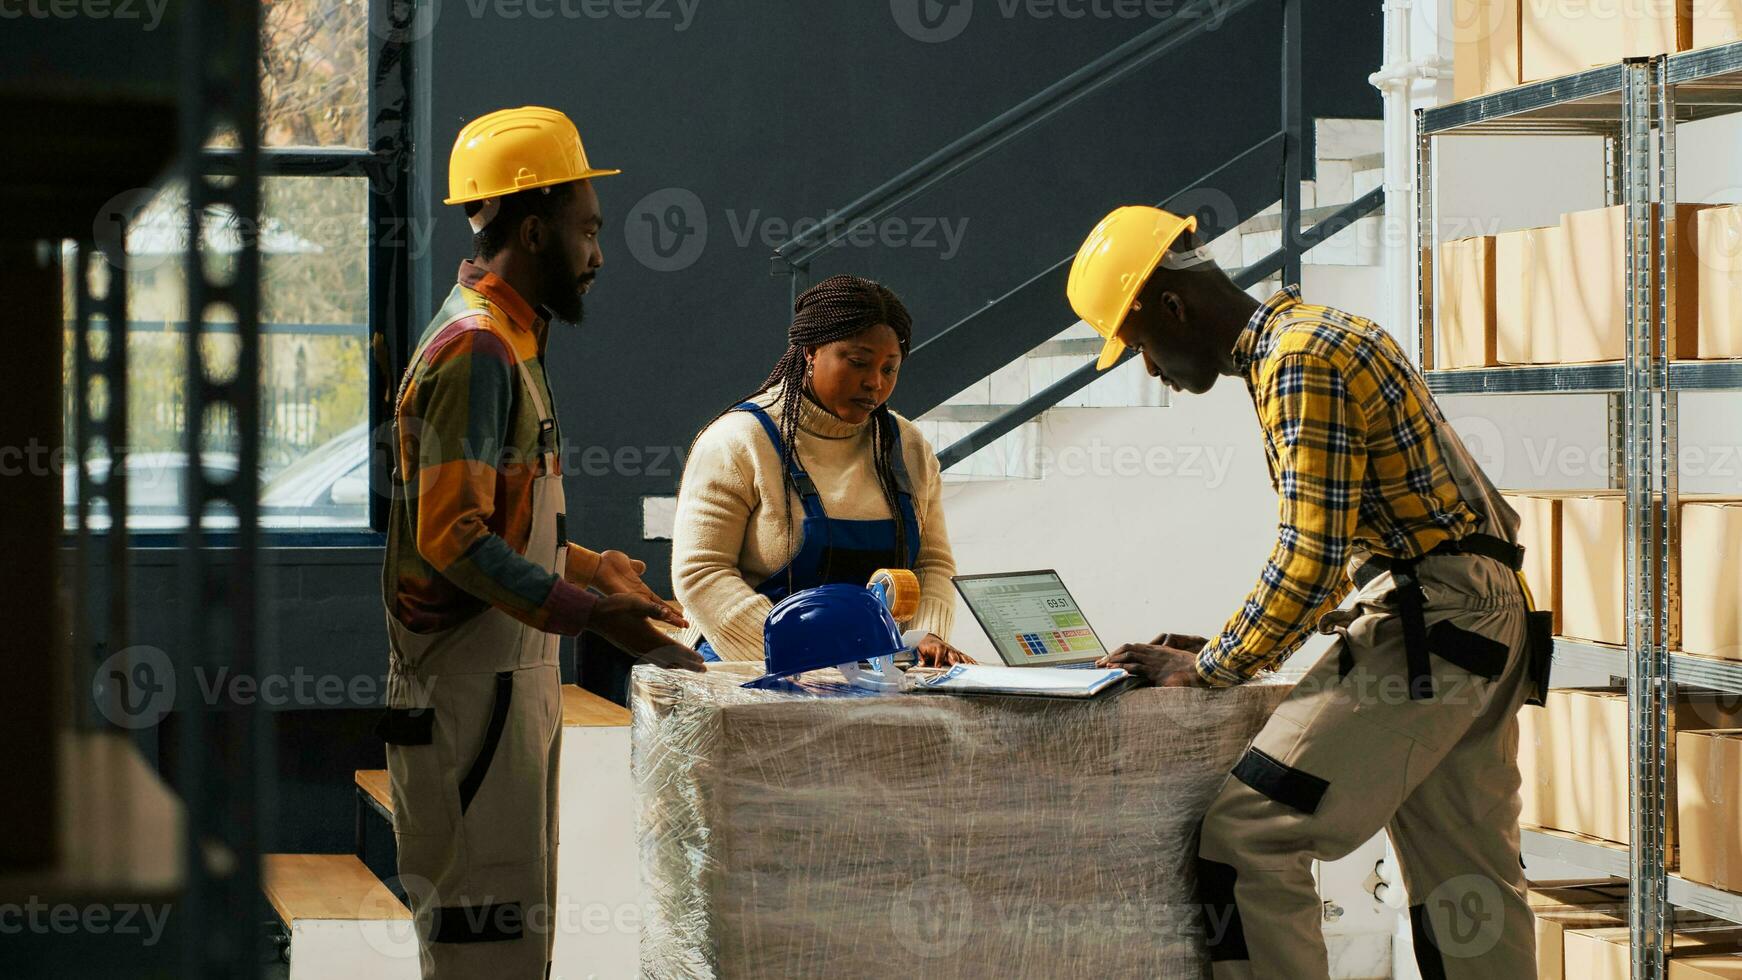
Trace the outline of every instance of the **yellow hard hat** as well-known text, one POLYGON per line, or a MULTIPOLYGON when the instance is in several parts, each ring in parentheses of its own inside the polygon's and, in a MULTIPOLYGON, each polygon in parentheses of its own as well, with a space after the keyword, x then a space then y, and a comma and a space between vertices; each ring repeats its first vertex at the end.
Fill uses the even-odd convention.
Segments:
POLYGON ((1134 300, 1171 245, 1183 232, 1196 230, 1196 216, 1180 216, 1149 206, 1125 206, 1112 211, 1095 226, 1080 248, 1072 264, 1067 281, 1067 296, 1075 313, 1107 340, 1097 362, 1097 370, 1106 370, 1122 356, 1126 346, 1115 337, 1134 300))
POLYGON ((460 131, 450 155, 448 205, 455 205, 593 177, 618 174, 621 170, 591 168, 576 127, 565 114, 549 108, 529 106, 492 112, 469 123, 460 131))

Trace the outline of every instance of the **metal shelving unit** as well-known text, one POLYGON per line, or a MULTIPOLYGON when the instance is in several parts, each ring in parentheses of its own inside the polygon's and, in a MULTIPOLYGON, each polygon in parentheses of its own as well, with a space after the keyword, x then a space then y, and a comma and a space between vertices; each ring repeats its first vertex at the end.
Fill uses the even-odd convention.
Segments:
MULTIPOLYGON (((1742 662, 1723 660, 1671 651, 1668 677, 1672 683, 1698 687, 1734 694, 1742 694, 1742 662)), ((1624 648, 1557 636, 1554 657, 1556 666, 1609 673, 1613 676, 1620 676, 1626 673, 1627 652, 1624 648)))
POLYGON ((1679 612, 1677 582, 1668 550, 1658 543, 1678 540, 1678 392, 1685 390, 1742 390, 1742 362, 1673 362, 1669 340, 1676 328, 1668 287, 1674 280, 1675 207, 1675 196, 1677 124, 1742 110, 1742 43, 1668 56, 1627 61, 1417 112, 1418 349, 1430 389, 1440 394, 1606 394, 1612 452, 1622 461, 1611 482, 1626 493, 1627 645, 1623 648, 1557 640, 1556 661, 1627 676, 1630 730, 1631 846, 1624 848, 1546 831, 1524 831, 1526 853, 1631 879, 1629 921, 1632 934, 1632 977, 1653 980, 1665 977, 1669 908, 1678 905, 1742 923, 1742 897, 1669 875, 1665 855, 1669 707, 1678 683, 1742 693, 1742 666, 1672 652, 1669 623, 1679 612), (1433 184, 1436 139, 1463 135, 1594 136, 1603 139, 1608 204, 1626 207, 1626 339, 1624 359, 1614 363, 1433 371, 1434 292, 1437 233, 1433 184), (1666 273, 1653 284, 1653 261, 1666 273))
MULTIPOLYGON (((1629 850, 1621 845, 1574 835, 1523 827, 1521 834, 1526 852, 1533 857, 1576 866, 1601 874, 1625 878, 1629 868, 1629 850)), ((1742 895, 1687 880, 1671 873, 1666 882, 1669 905, 1733 922, 1742 922, 1742 895)))

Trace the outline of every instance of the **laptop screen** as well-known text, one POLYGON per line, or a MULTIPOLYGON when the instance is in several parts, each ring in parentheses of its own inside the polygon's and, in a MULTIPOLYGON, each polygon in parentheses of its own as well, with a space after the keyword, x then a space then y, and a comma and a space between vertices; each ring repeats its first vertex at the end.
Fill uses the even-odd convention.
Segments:
POLYGON ((1056 572, 1050 570, 999 574, 956 576, 953 581, 1006 664, 1013 666, 1038 666, 1092 660, 1107 652, 1056 572))

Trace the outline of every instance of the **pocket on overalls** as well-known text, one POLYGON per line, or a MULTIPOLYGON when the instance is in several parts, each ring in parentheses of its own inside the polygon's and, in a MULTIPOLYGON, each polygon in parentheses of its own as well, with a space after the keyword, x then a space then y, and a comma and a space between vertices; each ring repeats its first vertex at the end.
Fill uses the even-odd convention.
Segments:
POLYGON ((1432 681, 1431 697, 1411 698, 1410 667, 1400 615, 1367 616, 1352 624, 1344 636, 1354 667, 1344 680, 1356 702, 1355 712, 1376 726, 1409 739, 1435 753, 1448 749, 1487 707, 1509 663, 1513 651, 1481 628, 1496 612, 1426 610, 1427 665, 1432 681))
MULTIPOLYGON (((405 888, 421 897, 433 887, 451 853, 457 827, 458 811, 451 778, 453 751, 453 719, 435 705, 433 686, 417 690, 398 689, 390 691, 390 705, 377 721, 375 733, 384 740, 391 785, 393 824, 398 852, 398 870, 405 888)), ((413 685, 434 685, 433 679, 393 678, 413 685)))

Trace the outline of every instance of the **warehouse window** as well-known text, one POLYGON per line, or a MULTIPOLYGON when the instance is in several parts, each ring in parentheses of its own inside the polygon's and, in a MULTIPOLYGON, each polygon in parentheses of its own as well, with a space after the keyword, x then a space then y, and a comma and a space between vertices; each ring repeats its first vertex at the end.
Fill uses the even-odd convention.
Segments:
MULTIPOLYGON (((367 529, 370 523, 369 436, 371 260, 378 243, 370 224, 369 45, 381 41, 369 28, 369 0, 264 0, 261 30, 261 211, 255 230, 260 257, 261 381, 261 524, 269 530, 367 529)), ((97 275, 127 275, 129 527, 134 531, 170 530, 184 525, 186 337, 185 192, 177 182, 113 200, 109 221, 126 218, 125 267, 99 269, 97 275)), ((201 246, 206 262, 221 271, 239 249, 242 229, 235 216, 214 215, 201 246)), ((208 469, 234 469, 235 421, 219 412, 208 419, 208 469)), ((79 466, 68 465, 65 482, 67 527, 75 526, 78 473, 105 473, 110 462, 99 452, 79 466)), ((234 363, 237 339, 218 326, 203 354, 218 373, 234 363)), ((67 391, 74 391, 71 287, 68 283, 67 391)), ((218 173, 233 137, 214 140, 207 167, 218 173)), ((90 344, 101 347, 111 324, 92 323, 90 344)), ((76 410, 69 399, 65 417, 69 444, 76 410)), ((106 513, 91 515, 93 530, 108 525, 106 513)), ((101 214, 95 230, 100 241, 106 229, 101 214)))

